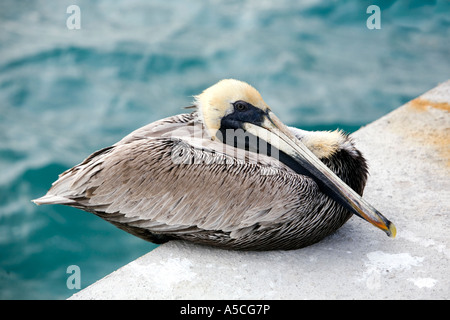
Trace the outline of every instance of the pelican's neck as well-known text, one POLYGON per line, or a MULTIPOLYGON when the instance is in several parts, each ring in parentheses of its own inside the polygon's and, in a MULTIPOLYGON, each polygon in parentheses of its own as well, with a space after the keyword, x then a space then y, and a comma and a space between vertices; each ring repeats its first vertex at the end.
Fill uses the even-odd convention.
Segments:
POLYGON ((334 131, 306 131, 290 127, 291 132, 303 143, 323 162, 346 183, 357 192, 358 192, 361 196, 368 176, 368 169, 366 161, 361 153, 355 146, 352 140, 349 136, 338 130, 334 131))
POLYGON ((346 151, 352 155, 357 156, 357 152, 351 139, 346 134, 339 130, 333 131, 307 131, 303 130, 293 127, 289 127, 289 128, 299 140, 303 143, 320 159, 326 159, 331 157, 340 151, 346 151))

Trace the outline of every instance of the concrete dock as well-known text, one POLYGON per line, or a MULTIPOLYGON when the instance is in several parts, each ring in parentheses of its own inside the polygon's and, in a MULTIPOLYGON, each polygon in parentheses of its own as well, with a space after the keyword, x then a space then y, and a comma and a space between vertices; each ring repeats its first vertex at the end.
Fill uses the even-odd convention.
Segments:
POLYGON ((319 243, 303 249, 290 251, 248 252, 227 251, 178 241, 165 244, 73 295, 70 299, 450 299, 450 84, 449 80, 376 121, 362 128, 353 134, 356 144, 368 160, 370 171, 370 177, 363 196, 397 226, 397 235, 395 239, 388 238, 383 232, 355 216, 333 235, 319 243))

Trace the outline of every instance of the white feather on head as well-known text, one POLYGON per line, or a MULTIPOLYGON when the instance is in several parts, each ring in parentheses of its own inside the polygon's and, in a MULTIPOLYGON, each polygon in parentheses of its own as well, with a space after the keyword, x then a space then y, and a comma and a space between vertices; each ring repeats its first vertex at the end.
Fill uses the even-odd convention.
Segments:
POLYGON ((247 102, 258 108, 265 110, 270 109, 264 101, 258 91, 253 87, 245 82, 233 79, 225 79, 204 90, 200 95, 194 96, 194 104, 197 108, 200 121, 204 124, 211 138, 214 139, 217 131, 219 130, 222 118, 233 112, 233 103, 240 100, 247 102))

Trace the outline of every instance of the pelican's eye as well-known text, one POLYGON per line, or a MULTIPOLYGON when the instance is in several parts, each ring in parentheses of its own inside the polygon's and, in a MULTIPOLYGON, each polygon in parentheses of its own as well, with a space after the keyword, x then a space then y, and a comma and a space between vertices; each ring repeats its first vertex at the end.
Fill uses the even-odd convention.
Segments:
POLYGON ((233 105, 235 109, 236 110, 242 112, 247 110, 248 108, 248 103, 247 103, 243 101, 236 101, 233 105))

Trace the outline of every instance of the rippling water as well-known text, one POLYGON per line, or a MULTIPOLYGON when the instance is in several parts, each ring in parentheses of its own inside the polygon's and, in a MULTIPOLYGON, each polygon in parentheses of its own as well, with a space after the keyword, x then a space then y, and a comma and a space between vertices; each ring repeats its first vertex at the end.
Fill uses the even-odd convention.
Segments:
POLYGON ((0 12, 0 299, 64 299, 75 292, 66 287, 66 268, 70 265, 80 266, 82 288, 156 247, 133 237, 90 214, 61 206, 36 207, 29 200, 43 195, 61 172, 78 163, 95 150, 114 143, 131 131, 156 119, 182 112, 181 108, 190 104, 193 96, 219 79, 232 77, 247 81, 260 90, 267 103, 286 123, 308 129, 330 129, 338 127, 354 131, 450 77, 450 1, 260 1, 139 1, 29 1, 1 0, 0 12), (81 8, 81 30, 67 30, 66 7, 75 3, 81 8), (381 7, 381 30, 368 30, 366 9, 371 3, 381 7))

